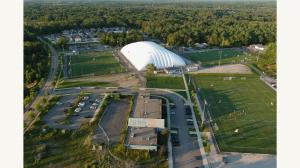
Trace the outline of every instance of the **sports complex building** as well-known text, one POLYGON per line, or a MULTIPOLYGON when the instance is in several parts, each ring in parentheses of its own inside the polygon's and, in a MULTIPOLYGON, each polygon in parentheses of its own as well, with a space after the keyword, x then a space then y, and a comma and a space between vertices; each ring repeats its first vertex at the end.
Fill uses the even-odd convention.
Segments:
POLYGON ((186 65, 184 61, 181 57, 174 53, 157 44, 153 42, 147 41, 139 41, 141 42, 137 42, 129 44, 123 47, 120 52, 127 58, 136 69, 140 71, 145 69, 148 64, 153 64, 156 68, 160 69, 174 67, 182 67, 186 65))

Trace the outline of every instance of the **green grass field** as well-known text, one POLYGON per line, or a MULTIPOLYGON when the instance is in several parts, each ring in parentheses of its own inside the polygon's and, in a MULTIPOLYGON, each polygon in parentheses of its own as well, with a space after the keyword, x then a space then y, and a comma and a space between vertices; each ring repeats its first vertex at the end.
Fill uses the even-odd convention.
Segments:
MULTIPOLYGON (((185 54, 184 56, 189 59, 193 61, 198 63, 199 61, 204 66, 210 67, 211 66, 218 65, 219 63, 220 56, 221 52, 217 50, 210 50, 212 51, 207 51, 192 53, 185 54)), ((246 57, 242 52, 238 50, 228 49, 223 49, 222 51, 221 64, 225 64, 238 63, 243 59, 246 57)), ((247 59, 249 59, 248 57, 247 59)))
POLYGON ((87 75, 103 75, 113 73, 118 73, 126 71, 114 57, 111 52, 112 51, 106 51, 104 52, 95 52, 85 53, 73 56, 71 56, 71 77, 77 77, 87 75))
POLYGON ((186 100, 187 98, 186 91, 174 91, 184 97, 186 100))
POLYGON ((110 87, 117 86, 117 84, 113 83, 98 81, 64 81, 60 83, 59 82, 58 88, 63 88, 80 87, 110 87))
POLYGON ((147 84, 146 84, 148 88, 159 88, 176 89, 185 89, 182 77, 178 77, 164 76, 147 76, 147 84))
POLYGON ((206 99, 208 104, 207 109, 209 109, 213 122, 217 124, 215 128, 215 134, 221 151, 232 152, 266 153, 276 153, 276 92, 274 91, 261 81, 258 76, 254 74, 250 75, 211 74, 201 74, 193 76, 197 85, 200 89, 200 92, 202 99, 206 99), (230 80, 224 80, 224 77, 228 77, 230 76, 235 77, 230 80), (238 129, 238 133, 234 133, 236 129, 238 129))

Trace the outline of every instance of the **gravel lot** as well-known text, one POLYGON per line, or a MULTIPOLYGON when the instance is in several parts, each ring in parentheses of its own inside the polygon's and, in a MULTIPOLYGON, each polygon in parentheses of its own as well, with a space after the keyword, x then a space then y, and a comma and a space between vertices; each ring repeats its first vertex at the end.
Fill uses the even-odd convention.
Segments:
POLYGON ((222 168, 276 168, 276 157, 275 155, 261 154, 257 154, 243 153, 245 154, 237 153, 231 153, 229 157, 228 156, 229 163, 225 164, 224 163, 219 167, 222 168))
MULTIPOLYGON (((109 143, 112 144, 118 143, 120 140, 120 134, 126 123, 129 111, 129 105, 130 102, 128 98, 125 98, 118 101, 114 101, 110 103, 108 107, 106 109, 99 124, 105 131, 110 141, 109 143)), ((96 139, 101 142, 107 143, 107 140, 104 133, 103 132, 100 128, 96 128, 96 139)))
POLYGON ((228 73, 245 74, 251 74, 252 72, 246 65, 240 64, 229 64, 231 65, 226 65, 216 66, 199 70, 195 72, 190 72, 191 74, 204 73, 228 73))

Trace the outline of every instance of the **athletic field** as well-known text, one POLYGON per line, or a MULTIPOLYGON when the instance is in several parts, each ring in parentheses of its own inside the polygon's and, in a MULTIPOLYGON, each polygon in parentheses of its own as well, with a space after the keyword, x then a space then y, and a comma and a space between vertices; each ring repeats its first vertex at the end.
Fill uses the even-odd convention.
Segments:
POLYGON ((219 64, 220 56, 221 54, 221 60, 220 64, 226 64, 239 63, 246 57, 242 52, 238 50, 228 49, 223 49, 221 50, 210 50, 193 53, 184 54, 185 57, 197 63, 201 62, 202 65, 207 67, 217 65, 219 64))
POLYGON ((276 153, 276 92, 274 91, 261 81, 258 76, 253 74, 249 75, 216 74, 215 74, 199 74, 193 76, 198 87, 200 87, 200 92, 202 100, 206 99, 208 104, 205 109, 208 109, 212 119, 214 130, 220 150, 224 152, 270 153, 276 153))
POLYGON ((87 75, 102 75, 116 73, 124 72, 125 70, 116 59, 113 55, 111 51, 106 51, 104 52, 94 52, 84 53, 77 55, 71 56, 71 77, 75 77, 87 75))
POLYGON ((183 78, 181 77, 163 76, 147 76, 147 82, 146 86, 149 88, 159 88, 176 89, 185 89, 184 82, 183 83, 183 78))

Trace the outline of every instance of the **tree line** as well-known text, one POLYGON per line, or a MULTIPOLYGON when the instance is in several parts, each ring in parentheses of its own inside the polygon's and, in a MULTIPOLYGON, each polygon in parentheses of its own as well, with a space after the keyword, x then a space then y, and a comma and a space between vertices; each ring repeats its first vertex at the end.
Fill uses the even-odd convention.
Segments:
POLYGON ((261 70, 267 74, 271 76, 276 77, 277 76, 277 72, 276 55, 276 50, 277 46, 276 43, 271 43, 267 45, 266 51, 265 51, 260 55, 259 56, 259 60, 255 65, 261 70))
POLYGON ((50 60, 49 49, 41 42, 36 38, 36 36, 25 31, 24 34, 24 99, 25 97, 24 102, 25 105, 31 101, 35 96, 37 92, 43 84, 44 80, 48 73, 50 68, 50 60))
MULTIPOLYGON (((185 4, 179 3, 171 4, 165 3, 161 4, 135 3, 116 3, 108 5, 104 3, 90 3, 84 4, 76 3, 59 5, 55 4, 25 3, 24 18, 26 30, 42 34, 59 33, 63 30, 68 29, 106 27, 114 27, 118 26, 139 31, 152 38, 158 39, 171 46, 191 46, 195 43, 200 43, 205 42, 212 46, 235 47, 258 43, 266 44, 276 41, 276 4, 259 2, 247 3, 238 2, 234 3, 189 3, 185 4)), ((113 45, 126 43, 130 37, 123 34, 119 35, 107 34, 103 41, 113 45)))

